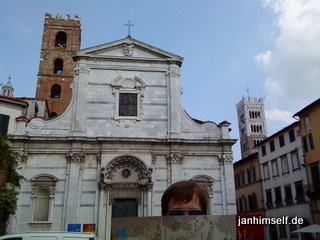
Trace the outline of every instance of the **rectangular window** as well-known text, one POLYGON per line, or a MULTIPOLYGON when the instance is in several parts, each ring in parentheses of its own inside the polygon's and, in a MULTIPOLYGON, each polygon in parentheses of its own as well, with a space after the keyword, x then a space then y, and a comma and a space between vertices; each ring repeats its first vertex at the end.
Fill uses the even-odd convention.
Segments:
POLYGON ((320 173, 318 165, 318 163, 317 163, 310 165, 311 173, 312 182, 311 184, 313 185, 311 185, 313 189, 312 189, 313 191, 311 192, 320 193, 320 173))
POLYGON ((266 204, 267 208, 272 208, 273 206, 272 198, 272 194, 271 189, 267 189, 269 190, 266 190, 266 204))
POLYGON ((311 130, 311 128, 310 117, 308 116, 306 116, 304 120, 305 120, 305 130, 307 131, 311 130))
POLYGON ((264 179, 269 179, 270 178, 269 174, 269 170, 268 163, 267 163, 263 164, 264 179))
POLYGON ((291 224, 289 225, 290 235, 290 239, 298 239, 298 233, 291 233, 296 230, 297 230, 297 225, 293 224, 291 224))
POLYGON ((276 159, 274 160, 272 160, 271 163, 272 167, 273 177, 275 177, 279 175, 278 163, 276 159))
POLYGON ((314 149, 313 138, 311 133, 303 137, 303 144, 305 152, 307 152, 314 149))
POLYGON ((309 149, 312 150, 314 149, 313 138, 312 139, 312 134, 309 134, 308 137, 309 149))
POLYGON ((137 94, 135 93, 119 93, 119 116, 137 116, 138 112, 137 114, 138 107, 137 109, 137 94))
POLYGON ((273 152, 275 149, 274 141, 272 139, 269 143, 270 147, 270 152, 273 152))
POLYGON ((286 226, 287 225, 282 224, 280 225, 279 226, 279 237, 282 238, 287 239, 286 226))
POLYGON ((289 131, 289 138, 290 142, 296 141, 295 140, 295 134, 294 129, 293 129, 289 131))
POLYGON ((278 187, 274 189, 275 193, 275 205, 278 207, 283 205, 282 200, 281 189, 282 188, 278 187))
POLYGON ((284 202, 285 200, 286 205, 291 204, 293 204, 293 200, 291 188, 291 185, 287 185, 286 187, 285 185, 285 197, 284 202))
POLYGON ((289 171, 289 169, 287 157, 288 156, 284 155, 282 156, 281 157, 282 172, 283 173, 288 173, 289 171))
POLYGON ((0 134, 5 135, 7 135, 9 123, 10 116, 8 115, 0 114, 0 134))
POLYGON ((244 173, 242 170, 239 174, 239 186, 243 186, 245 184, 244 177, 244 173))
POLYGON ((285 144, 284 135, 280 135, 282 136, 279 136, 279 143, 280 147, 283 147, 285 144))
POLYGON ((297 200, 297 203, 305 202, 305 199, 303 185, 302 181, 298 181, 300 182, 295 182, 296 196, 295 200, 297 200))
POLYGON ((265 156, 266 154, 266 148, 264 144, 261 148, 262 152, 262 155, 265 156))
POLYGON ((293 151, 290 153, 292 162, 293 169, 299 169, 301 165, 300 166, 300 161, 299 157, 298 150, 294 150, 296 151, 293 151))
POLYGON ((238 188, 239 186, 239 174, 236 174, 235 177, 235 188, 238 188))
POLYGON ((249 183, 251 183, 255 181, 256 180, 255 171, 255 167, 251 167, 247 169, 248 184, 249 183))

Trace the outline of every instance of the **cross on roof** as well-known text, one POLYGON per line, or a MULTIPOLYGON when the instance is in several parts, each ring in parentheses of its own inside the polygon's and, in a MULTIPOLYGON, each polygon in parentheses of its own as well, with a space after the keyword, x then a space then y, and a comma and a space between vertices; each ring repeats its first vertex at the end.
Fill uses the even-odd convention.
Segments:
POLYGON ((133 28, 134 24, 131 24, 131 22, 129 19, 128 24, 123 24, 126 26, 128 26, 128 36, 131 36, 131 31, 130 33, 131 25, 133 28))
POLYGON ((8 79, 10 83, 11 78, 12 79, 10 75, 8 78, 8 79))

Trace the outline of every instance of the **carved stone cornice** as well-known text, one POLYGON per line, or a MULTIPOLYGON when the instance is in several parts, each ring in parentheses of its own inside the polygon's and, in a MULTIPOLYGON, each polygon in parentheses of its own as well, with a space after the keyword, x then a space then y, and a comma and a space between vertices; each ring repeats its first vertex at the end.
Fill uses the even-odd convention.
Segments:
POLYGON ((13 157, 18 161, 22 163, 26 163, 27 162, 27 158, 28 154, 26 152, 22 151, 16 151, 12 153, 13 157))
POLYGON ((85 162, 86 154, 82 152, 70 152, 72 153, 68 153, 66 154, 67 162, 70 163, 81 163, 85 162))
POLYGON ((178 153, 172 153, 167 155, 167 160, 169 163, 176 164, 182 164, 182 162, 184 158, 184 156, 182 154, 178 153))

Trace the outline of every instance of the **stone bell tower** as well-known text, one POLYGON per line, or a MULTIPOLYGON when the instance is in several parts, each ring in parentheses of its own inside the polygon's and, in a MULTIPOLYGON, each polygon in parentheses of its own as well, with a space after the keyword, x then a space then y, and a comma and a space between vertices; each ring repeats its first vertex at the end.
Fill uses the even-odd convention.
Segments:
POLYGON ((81 36, 81 28, 80 17, 76 15, 72 20, 68 14, 63 19, 59 13, 54 19, 48 12, 45 17, 40 60, 36 93, 36 98, 42 98, 47 100, 50 112, 50 117, 55 117, 61 114, 66 109, 70 102, 72 95, 70 85, 73 81, 74 73, 74 62, 72 56, 72 52, 75 51, 80 50, 81 36))
POLYGON ((263 139, 267 138, 267 132, 265 112, 264 106, 264 102, 262 98, 256 98, 252 99, 251 97, 246 98, 244 97, 237 105, 237 110, 239 131, 242 159, 249 155, 257 151, 256 145, 262 141, 263 139))

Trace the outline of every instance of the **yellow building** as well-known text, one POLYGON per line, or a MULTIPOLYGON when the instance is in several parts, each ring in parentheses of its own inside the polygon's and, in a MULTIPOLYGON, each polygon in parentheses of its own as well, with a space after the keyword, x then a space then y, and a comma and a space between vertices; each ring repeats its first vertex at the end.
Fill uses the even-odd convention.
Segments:
POLYGON ((320 165, 320 97, 319 99, 310 104, 295 114, 294 117, 299 117, 300 121, 301 133, 304 151, 309 184, 306 187, 307 194, 311 200, 311 204, 313 217, 315 224, 320 224, 320 165))
POLYGON ((258 153, 254 153, 234 163, 235 183, 236 190, 236 194, 237 210, 238 214, 262 214, 264 217, 264 204, 262 191, 260 169, 259 164, 258 153))

